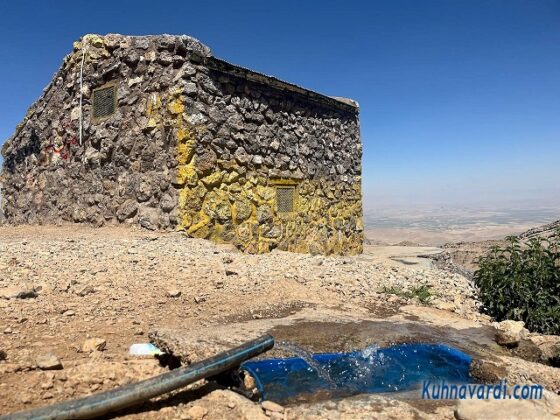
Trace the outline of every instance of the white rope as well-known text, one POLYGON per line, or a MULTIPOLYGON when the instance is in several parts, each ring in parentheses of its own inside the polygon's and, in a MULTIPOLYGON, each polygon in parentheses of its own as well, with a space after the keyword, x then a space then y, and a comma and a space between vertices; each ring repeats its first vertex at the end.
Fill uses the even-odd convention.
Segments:
MULTIPOLYGON (((79 130, 79 141, 80 147, 83 143, 82 139, 83 133, 82 135, 83 129, 83 112, 82 108, 83 96, 83 69, 87 47, 87 45, 84 45, 82 58, 80 70, 80 96, 79 105, 80 109, 79 130)), ((85 39, 84 42, 85 44, 85 39)))

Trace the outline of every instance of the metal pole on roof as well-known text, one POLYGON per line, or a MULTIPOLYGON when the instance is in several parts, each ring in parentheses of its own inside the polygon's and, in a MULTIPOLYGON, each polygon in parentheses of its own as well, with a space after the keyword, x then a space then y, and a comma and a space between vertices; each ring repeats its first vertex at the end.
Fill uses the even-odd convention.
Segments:
POLYGON ((79 141, 80 147, 83 142, 82 140, 83 134, 83 112, 82 108, 83 98, 83 69, 87 47, 86 40, 84 40, 83 51, 80 70, 80 96, 79 105, 80 109, 79 130, 79 141))

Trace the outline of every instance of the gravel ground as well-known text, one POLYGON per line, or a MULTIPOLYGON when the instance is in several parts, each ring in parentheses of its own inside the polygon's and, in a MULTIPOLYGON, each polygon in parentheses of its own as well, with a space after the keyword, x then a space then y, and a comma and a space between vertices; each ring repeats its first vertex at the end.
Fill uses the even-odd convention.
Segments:
MULTIPOLYGON (((427 284, 435 294, 429 304, 473 320, 486 320, 477 312, 471 284, 464 277, 440 269, 375 257, 376 247, 367 246, 364 254, 356 257, 328 257, 278 252, 262 255, 243 254, 231 247, 188 238, 178 233, 156 233, 124 227, 91 228, 70 225, 66 226, 0 226, 0 360, 0 414, 32 408, 109 389, 166 371, 153 359, 139 359, 128 356, 128 347, 134 343, 147 341, 148 331, 163 327, 200 327, 260 318, 276 318, 295 313, 303 307, 332 308, 353 311, 357 308, 378 314, 407 303, 420 305, 416 299, 403 297, 401 291, 413 285, 427 284), (46 370, 45 362, 55 368, 58 362, 64 369, 46 370)), ((287 415, 264 410, 228 391, 218 390, 205 396, 198 405, 193 405, 193 393, 183 390, 121 415, 154 418, 199 418, 207 416, 204 401, 215 399, 223 401, 210 417, 254 417, 256 412, 274 417, 287 415)))

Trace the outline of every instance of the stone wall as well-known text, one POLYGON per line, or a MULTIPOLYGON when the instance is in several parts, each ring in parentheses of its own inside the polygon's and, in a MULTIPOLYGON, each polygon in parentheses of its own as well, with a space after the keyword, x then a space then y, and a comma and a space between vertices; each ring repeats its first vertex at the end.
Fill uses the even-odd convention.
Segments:
POLYGON ((3 148, 5 158, 3 191, 5 216, 10 223, 56 223, 64 221, 83 222, 99 226, 108 223, 137 223, 151 229, 180 229, 192 236, 233 243, 249 252, 265 252, 274 248, 303 252, 344 254, 361 252, 362 243, 361 184, 361 148, 356 107, 232 65, 212 57, 208 48, 192 38, 184 36, 130 37, 115 35, 100 36, 88 35, 78 42, 51 83, 3 148), (103 121, 91 120, 92 90, 109 82, 115 82, 117 87, 117 112, 103 121), (276 208, 276 189, 278 185, 292 185, 295 189, 294 211, 280 214, 276 208), (80 68, 84 46, 86 50, 83 72, 83 145, 79 141, 80 68))

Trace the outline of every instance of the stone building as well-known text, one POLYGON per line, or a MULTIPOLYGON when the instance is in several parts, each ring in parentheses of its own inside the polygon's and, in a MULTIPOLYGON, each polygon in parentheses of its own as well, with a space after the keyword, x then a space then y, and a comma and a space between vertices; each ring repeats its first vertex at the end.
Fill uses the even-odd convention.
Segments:
POLYGON ((114 223, 137 223, 149 229, 179 229, 191 236, 229 243, 249 252, 266 252, 272 249, 328 254, 353 254, 361 252, 363 239, 361 191, 361 147, 357 104, 351 100, 326 96, 226 62, 213 56, 208 47, 188 36, 110 36, 87 35, 77 42, 57 73, 3 147, 3 211, 8 222, 16 224, 78 222, 98 226, 114 223))

